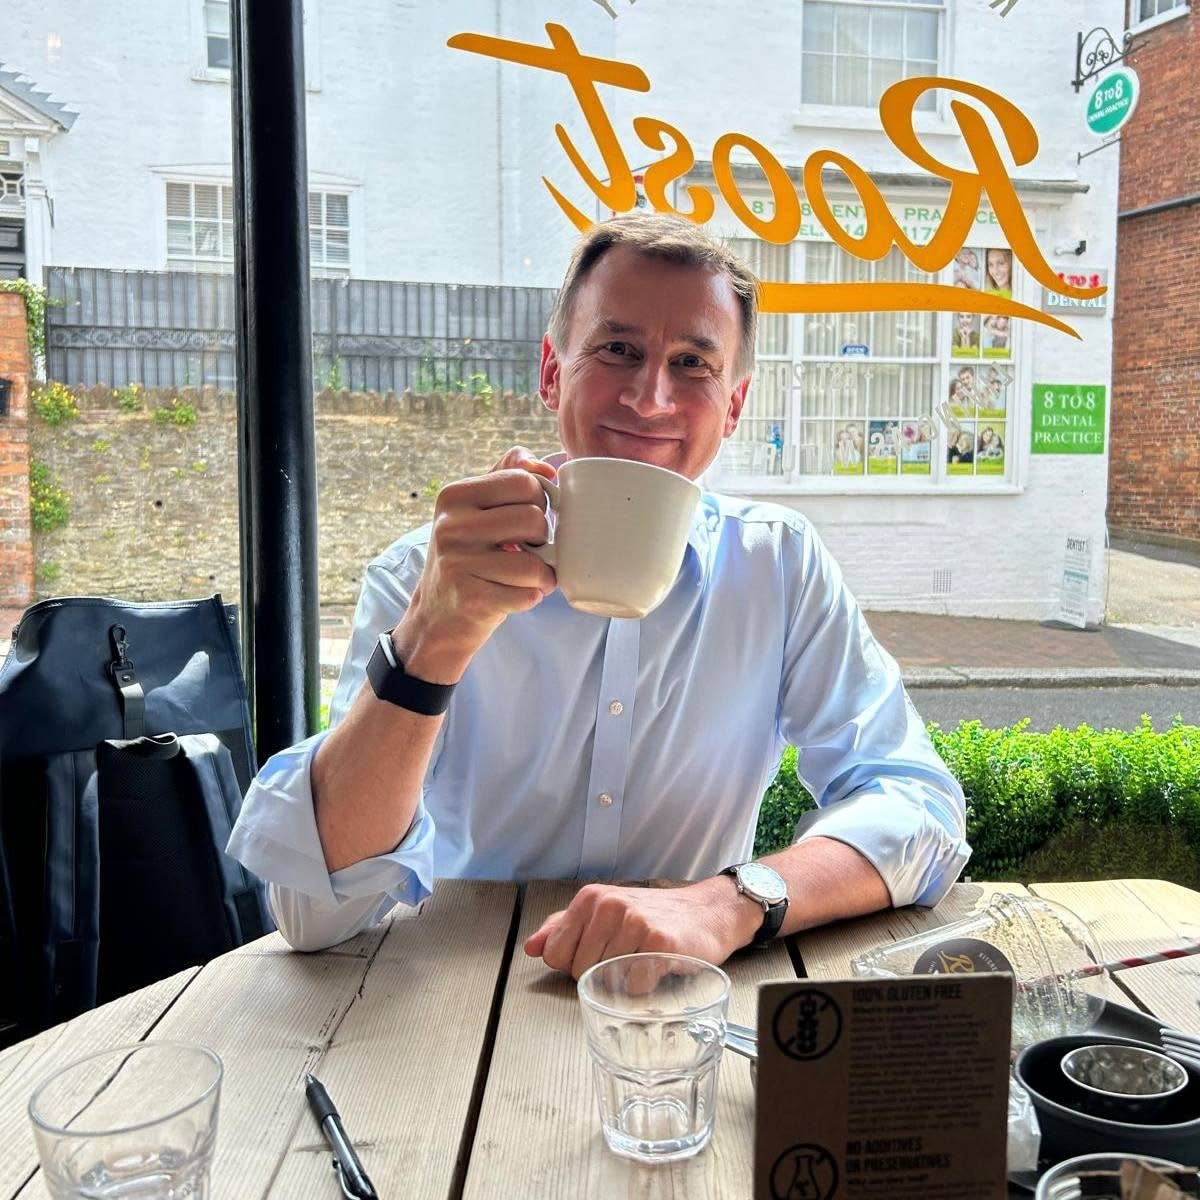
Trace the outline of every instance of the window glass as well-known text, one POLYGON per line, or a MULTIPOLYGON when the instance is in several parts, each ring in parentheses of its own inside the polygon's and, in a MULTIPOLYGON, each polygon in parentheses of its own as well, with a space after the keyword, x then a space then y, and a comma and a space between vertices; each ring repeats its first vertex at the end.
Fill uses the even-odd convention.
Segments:
POLYGON ((230 69, 230 15, 229 4, 223 0, 204 0, 204 17, 207 65, 212 68, 230 69))
MULTIPOLYGON (((897 0, 803 0, 803 46, 801 92, 804 103, 852 107, 872 107, 883 90, 902 78, 939 72, 939 40, 945 12, 941 2, 912 4, 897 0)), ((937 98, 929 93, 918 102, 920 109, 934 110, 937 98)))

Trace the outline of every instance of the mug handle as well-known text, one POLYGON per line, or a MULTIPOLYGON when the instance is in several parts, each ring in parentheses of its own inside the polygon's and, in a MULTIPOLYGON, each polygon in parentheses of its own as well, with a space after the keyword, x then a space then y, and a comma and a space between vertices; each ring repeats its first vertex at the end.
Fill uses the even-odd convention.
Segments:
MULTIPOLYGON (((559 504, 559 485, 536 473, 534 477, 542 487, 546 495, 547 513, 553 512, 557 515, 559 504)), ((553 568, 556 564, 556 546, 554 542, 550 541, 543 544, 537 545, 526 543, 521 544, 522 548, 533 553, 553 568)))

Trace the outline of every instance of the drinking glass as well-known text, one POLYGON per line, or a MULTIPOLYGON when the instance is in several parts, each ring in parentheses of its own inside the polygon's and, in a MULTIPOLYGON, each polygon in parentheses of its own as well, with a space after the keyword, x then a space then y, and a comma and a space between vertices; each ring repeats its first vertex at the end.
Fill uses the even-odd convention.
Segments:
POLYGON ((1018 1048, 1046 1038, 1083 1033, 1093 1026, 1103 1010, 1104 1000, 1091 989, 1099 976, 1099 959, 1090 930, 1079 917, 1061 904, 1038 898, 1002 893, 971 916, 871 950, 851 962, 853 975, 885 977, 930 973, 1010 972, 1014 977, 1013 1045, 1018 1048))
POLYGON ((209 1172, 215 1141, 223 1065, 217 1054, 201 1045, 170 1042, 150 1042, 119 1047, 91 1055, 59 1070, 36 1089, 28 1105, 49 1194, 56 1200, 202 1200, 209 1196, 209 1172))
POLYGON ((605 1143, 615 1153, 647 1164, 689 1158, 705 1148, 714 1128, 716 1086, 724 1039, 729 987, 727 974, 711 964, 682 955, 645 953, 621 956, 592 966, 580 979, 578 985, 605 1143))
MULTIPOLYGON (((1113 1153, 1115 1154, 1091 1154, 1075 1157, 1060 1163, 1045 1173, 1038 1182, 1035 1200, 1079 1200, 1083 1194, 1080 1176, 1095 1172, 1119 1172, 1126 1161, 1139 1162, 1160 1170, 1183 1170, 1179 1164, 1162 1159, 1142 1155, 1113 1153)), ((1120 1186, 1114 1182, 1112 1196, 1120 1195, 1120 1186)))

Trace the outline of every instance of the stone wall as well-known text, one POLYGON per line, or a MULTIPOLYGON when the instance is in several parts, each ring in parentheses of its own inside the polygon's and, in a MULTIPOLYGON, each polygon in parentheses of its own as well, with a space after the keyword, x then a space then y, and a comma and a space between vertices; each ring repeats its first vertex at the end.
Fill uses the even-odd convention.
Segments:
MULTIPOLYGON (((1108 521, 1114 532, 1151 535, 1170 539, 1200 539, 1200 325, 1195 317, 1200 298, 1200 203, 1124 218, 1119 221, 1114 334, 1113 390, 1108 521)), ((1194 10, 1136 37, 1146 45, 1133 58, 1142 85, 1138 106, 1121 138, 1120 208, 1123 212, 1200 194, 1200 113, 1179 99, 1189 93, 1200 48, 1200 15, 1194 10)))
POLYGON ((24 300, 20 295, 0 293, 0 379, 9 380, 8 415, 0 418, 0 600, 5 632, 12 616, 8 610, 19 610, 31 603, 34 583, 34 557, 30 516, 28 428, 29 358, 24 300))
MULTIPOLYGON (((144 391, 137 411, 122 411, 109 389, 79 392, 80 417, 53 428, 34 418, 30 429, 34 457, 46 464, 70 500, 70 520, 63 528, 35 536, 38 595, 105 594, 137 599, 177 598, 219 592, 236 601, 239 591, 235 396, 210 390, 144 391)), ((364 565, 395 538, 431 518, 435 493, 442 483, 486 470, 512 445, 521 444, 543 454, 557 448, 555 422, 536 396, 405 395, 325 392, 316 396, 321 604, 346 605, 356 601, 364 565)))

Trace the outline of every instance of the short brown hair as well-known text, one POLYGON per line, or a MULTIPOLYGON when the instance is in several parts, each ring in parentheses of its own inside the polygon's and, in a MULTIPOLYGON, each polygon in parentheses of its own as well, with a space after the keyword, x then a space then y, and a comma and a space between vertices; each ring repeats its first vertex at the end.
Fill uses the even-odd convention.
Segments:
POLYGON ((749 375, 753 367, 758 308, 756 278, 747 265, 718 241, 684 218, 664 214, 635 212, 617 216, 593 226, 583 237, 574 250, 549 320, 548 337, 557 350, 566 344, 575 295, 597 262, 613 247, 626 246, 645 256, 714 272, 727 278, 736 295, 741 312, 742 335, 735 370, 738 379, 749 375))

